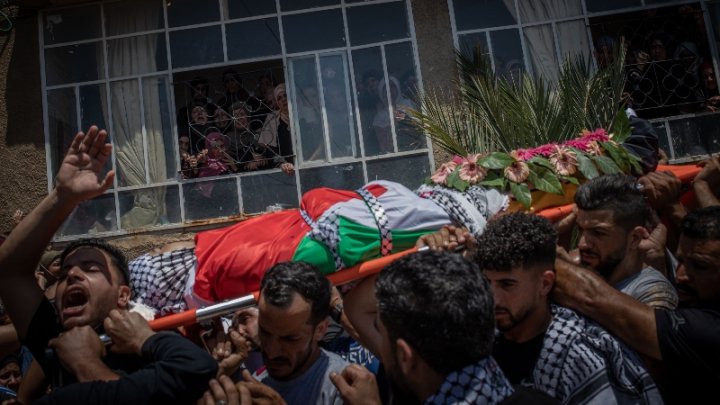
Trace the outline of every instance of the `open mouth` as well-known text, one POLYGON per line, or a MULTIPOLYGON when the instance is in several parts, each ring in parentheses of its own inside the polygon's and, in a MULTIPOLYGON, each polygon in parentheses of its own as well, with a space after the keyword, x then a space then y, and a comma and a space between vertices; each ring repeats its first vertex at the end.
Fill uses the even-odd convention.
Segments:
POLYGON ((88 302, 88 297, 86 293, 82 288, 76 288, 66 292, 63 297, 63 315, 67 317, 70 316, 75 316, 82 312, 88 302))

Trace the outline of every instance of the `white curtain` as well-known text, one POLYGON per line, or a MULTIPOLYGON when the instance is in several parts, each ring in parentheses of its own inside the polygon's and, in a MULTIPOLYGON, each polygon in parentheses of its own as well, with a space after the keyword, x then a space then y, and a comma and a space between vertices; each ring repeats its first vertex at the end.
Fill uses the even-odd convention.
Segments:
MULTIPOLYGON (((113 131, 111 136, 115 146, 116 164, 118 171, 118 185, 123 186, 142 186, 167 180, 162 124, 162 115, 157 79, 142 79, 142 105, 141 103, 140 82, 137 78, 110 83, 113 131), (147 161, 145 157, 145 148, 143 140, 144 131, 147 147, 147 161)), ((108 42, 108 70, 110 78, 157 71, 156 61, 158 35, 143 35, 108 42)), ((134 228, 158 224, 165 215, 165 187, 157 187, 133 191, 133 207, 121 216, 122 229, 134 228)), ((124 12, 119 15, 109 15, 113 25, 124 31, 131 32, 154 28, 160 16, 158 12, 163 10, 154 1, 132 2, 129 6, 135 12, 124 12)))

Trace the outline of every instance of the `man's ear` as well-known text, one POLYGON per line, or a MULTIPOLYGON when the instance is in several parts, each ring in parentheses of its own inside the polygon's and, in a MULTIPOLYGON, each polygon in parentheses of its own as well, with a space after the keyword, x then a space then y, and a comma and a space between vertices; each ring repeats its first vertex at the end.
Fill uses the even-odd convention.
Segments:
POLYGON ((635 226, 631 231, 628 237, 629 239, 629 247, 633 249, 637 249, 641 241, 645 239, 649 236, 649 232, 645 227, 641 226, 635 226))
POLYGON ((556 276, 554 270, 544 270, 541 276, 541 290, 542 294, 546 296, 549 295, 554 285, 556 276))
POLYGON ((324 320, 319 323, 318 324, 315 328, 313 339, 317 342, 321 341, 325 335, 329 324, 329 320, 330 319, 326 318, 324 320))
POLYGON ((117 304, 118 308, 128 309, 129 303, 131 296, 131 290, 129 286, 125 285, 121 285, 118 290, 118 297, 117 304))
POLYGON ((398 338, 396 341, 395 359, 403 374, 407 375, 411 375, 416 368, 418 360, 418 356, 414 349, 402 338, 398 338))

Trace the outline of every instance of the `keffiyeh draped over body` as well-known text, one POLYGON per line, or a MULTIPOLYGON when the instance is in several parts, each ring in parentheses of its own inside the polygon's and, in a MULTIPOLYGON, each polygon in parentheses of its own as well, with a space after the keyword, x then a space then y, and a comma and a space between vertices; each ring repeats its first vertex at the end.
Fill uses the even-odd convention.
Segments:
POLYGON ((599 326, 564 307, 552 306, 553 318, 545 336, 539 358, 533 373, 533 381, 523 382, 560 400, 564 404, 662 404, 663 402, 657 387, 635 353, 599 326))
POLYGON ((498 365, 492 357, 487 357, 458 371, 449 374, 437 392, 425 400, 424 405, 472 404, 485 405, 498 404, 515 392, 498 365))

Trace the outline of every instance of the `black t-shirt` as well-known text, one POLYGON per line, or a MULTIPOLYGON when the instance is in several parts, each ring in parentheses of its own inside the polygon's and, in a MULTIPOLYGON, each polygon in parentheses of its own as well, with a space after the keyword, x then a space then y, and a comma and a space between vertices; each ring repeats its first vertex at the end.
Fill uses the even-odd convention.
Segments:
POLYGON ((559 400, 550 396, 546 393, 533 388, 517 385, 513 385, 514 391, 512 395, 506 398, 497 405, 551 405, 560 404, 559 400))
POLYGON ((720 312, 709 309, 679 309, 672 311, 658 309, 655 311, 658 340, 662 358, 663 369, 668 375, 668 384, 662 389, 668 404, 682 403, 706 403, 709 398, 713 402, 717 401, 717 394, 720 389, 720 312))
POLYGON ((541 351, 545 334, 544 332, 539 335, 525 342, 519 343, 513 342, 506 339, 500 334, 496 339, 492 354, 493 357, 499 365, 508 380, 513 384, 519 384, 525 379, 530 380, 541 351))

